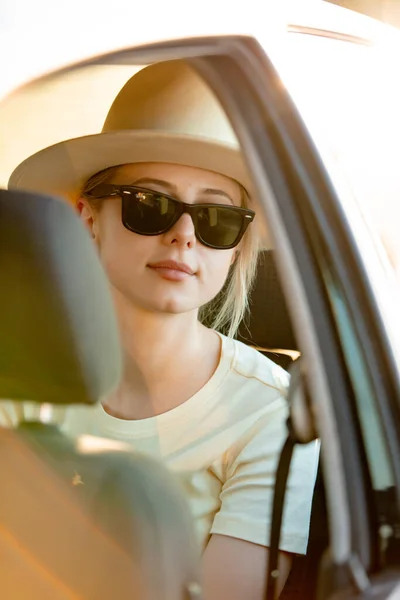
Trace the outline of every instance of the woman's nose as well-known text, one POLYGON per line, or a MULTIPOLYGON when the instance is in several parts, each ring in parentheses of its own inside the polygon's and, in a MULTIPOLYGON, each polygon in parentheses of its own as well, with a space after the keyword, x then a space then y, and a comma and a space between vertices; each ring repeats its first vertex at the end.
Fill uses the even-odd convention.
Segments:
POLYGON ((195 230, 193 221, 190 215, 186 213, 184 213, 170 230, 164 234, 164 242, 168 245, 175 244, 182 247, 192 248, 196 242, 195 230))

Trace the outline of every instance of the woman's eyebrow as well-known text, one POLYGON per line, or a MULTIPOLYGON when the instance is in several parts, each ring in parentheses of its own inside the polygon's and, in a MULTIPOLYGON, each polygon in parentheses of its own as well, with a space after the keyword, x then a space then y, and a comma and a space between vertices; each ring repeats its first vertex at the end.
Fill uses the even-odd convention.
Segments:
POLYGON ((231 204, 234 204, 233 200, 229 195, 229 194, 219 189, 208 188, 200 190, 202 191, 200 192, 205 195, 221 196, 222 197, 228 199, 231 204))
POLYGON ((176 190, 176 186, 170 182, 154 178, 147 177, 143 177, 133 181, 130 185, 132 185, 136 186, 139 184, 144 185, 148 184, 153 185, 157 185, 165 188, 171 191, 172 192, 176 190))
MULTIPOLYGON (((160 186, 168 190, 172 194, 176 193, 176 187, 173 183, 155 178, 147 177, 143 177, 133 181, 132 183, 125 185, 155 185, 160 186)), ((205 188, 200 190, 199 194, 214 196, 219 196, 227 199, 231 204, 235 204, 233 200, 229 195, 229 194, 220 189, 209 188, 205 188)))

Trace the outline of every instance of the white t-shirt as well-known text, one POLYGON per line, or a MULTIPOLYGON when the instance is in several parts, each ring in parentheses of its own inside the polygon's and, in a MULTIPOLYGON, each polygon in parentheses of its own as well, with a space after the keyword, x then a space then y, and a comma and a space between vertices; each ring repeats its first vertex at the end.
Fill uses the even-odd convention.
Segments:
MULTIPOLYGON (((79 406, 55 409, 53 419, 61 423, 64 431, 74 436, 85 434, 126 442, 136 451, 161 459, 179 476, 189 500, 203 549, 212 534, 221 534, 268 546, 272 503, 276 469, 280 451, 287 435, 286 429, 287 405, 284 399, 289 381, 287 373, 255 350, 237 341, 221 335, 222 347, 220 362, 214 374, 205 386, 183 404, 159 416, 135 421, 120 420, 107 414, 100 404, 94 407, 79 406)), ((313 490, 315 482, 319 452, 318 442, 295 449, 287 490, 280 544, 281 550, 302 554, 306 552, 313 490)), ((35 406, 3 402, 0 406, 0 424, 12 426, 24 415, 31 419, 38 410, 35 406)))

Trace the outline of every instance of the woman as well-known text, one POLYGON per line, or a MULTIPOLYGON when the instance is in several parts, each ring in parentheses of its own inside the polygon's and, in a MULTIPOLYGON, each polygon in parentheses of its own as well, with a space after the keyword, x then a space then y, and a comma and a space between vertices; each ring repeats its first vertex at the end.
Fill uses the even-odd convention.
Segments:
MULTIPOLYGON (((13 173, 9 186, 58 193, 76 204, 82 220, 93 239, 109 279, 119 321, 125 356, 124 377, 118 389, 95 409, 72 409, 64 418, 64 429, 72 434, 89 433, 129 442, 135 450, 159 457, 183 479, 204 551, 205 598, 262 599, 264 592, 271 505, 276 465, 285 436, 286 406, 284 396, 288 381, 286 373, 254 350, 232 339, 246 309, 247 296, 255 270, 260 234, 259 224, 253 220, 251 184, 227 118, 211 91, 191 68, 179 60, 148 66, 133 77, 119 93, 108 114, 102 133, 57 144, 27 159, 13 173), (213 328, 207 328, 198 320, 206 316, 213 328), (229 338, 215 331, 226 327, 229 338)), ((315 445, 297 451, 289 484, 281 541, 280 590, 289 572, 292 554, 306 552, 311 502, 317 459, 315 445)))

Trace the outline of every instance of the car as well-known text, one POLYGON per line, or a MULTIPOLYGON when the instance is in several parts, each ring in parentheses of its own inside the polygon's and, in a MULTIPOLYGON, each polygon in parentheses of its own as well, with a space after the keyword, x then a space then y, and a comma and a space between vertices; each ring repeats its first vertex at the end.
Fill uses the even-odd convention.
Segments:
MULTIPOLYGON (((400 48, 400 34, 395 29, 325 2, 303 2, 281 2, 263 15, 254 2, 244 13, 233 8, 223 21, 190 20, 182 28, 174 18, 171 30, 156 37, 150 17, 151 4, 141 10, 141 26, 130 27, 129 19, 121 18, 121 28, 100 20, 83 49, 63 45, 66 33, 56 28, 49 35, 55 51, 44 56, 25 39, 24 48, 13 71, 2 80, 0 111, 0 184, 5 188, 14 167, 33 152, 67 138, 98 132, 115 92, 142 66, 169 59, 186 59, 211 86, 229 117, 240 142, 274 249, 264 254, 252 298, 250 322, 240 330, 240 337, 293 372, 289 393, 291 412, 288 450, 282 456, 282 469, 276 484, 276 523, 284 497, 285 471, 289 468, 292 445, 318 438, 321 443, 321 460, 312 517, 308 563, 300 565, 301 577, 310 572, 309 587, 298 579, 285 592, 295 598, 396 598, 400 593, 400 288, 399 206, 400 176, 398 166, 400 83, 396 61, 400 48)), ((278 525, 272 539, 280 537, 278 525)))

